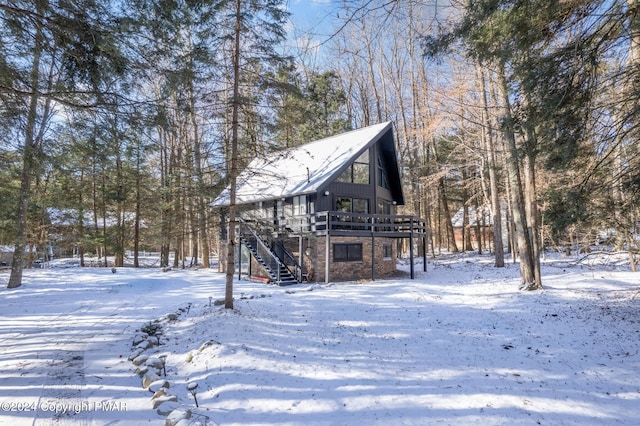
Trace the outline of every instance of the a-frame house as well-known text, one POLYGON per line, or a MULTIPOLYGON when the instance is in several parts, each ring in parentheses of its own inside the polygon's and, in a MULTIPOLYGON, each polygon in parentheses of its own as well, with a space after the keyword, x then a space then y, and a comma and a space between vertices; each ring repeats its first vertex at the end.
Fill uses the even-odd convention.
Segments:
MULTIPOLYGON (((253 160, 237 179, 236 199, 239 221, 238 232, 240 249, 250 254, 249 275, 262 277, 274 283, 282 285, 306 281, 320 282, 373 279, 390 275, 396 271, 397 239, 407 239, 411 260, 411 277, 414 278, 413 257, 419 252, 426 254, 426 222, 416 217, 396 214, 396 206, 404 204, 392 124, 387 122, 320 140, 253 160)), ((222 209, 229 205, 229 187, 213 201, 212 207, 222 209)))

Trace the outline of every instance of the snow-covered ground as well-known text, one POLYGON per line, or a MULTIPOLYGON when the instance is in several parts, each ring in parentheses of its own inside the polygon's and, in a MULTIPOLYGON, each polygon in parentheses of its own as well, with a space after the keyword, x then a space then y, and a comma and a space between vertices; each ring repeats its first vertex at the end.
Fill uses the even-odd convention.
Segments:
POLYGON ((506 424, 581 425, 640 424, 640 277, 613 263, 613 255, 591 256, 579 264, 568 260, 547 261, 543 267, 544 291, 519 292, 518 265, 495 269, 490 256, 464 255, 439 257, 416 280, 402 279, 279 287, 245 281, 235 283, 235 310, 226 310, 214 303, 224 295, 224 275, 208 270, 118 269, 114 275, 109 268, 55 268, 25 271, 24 286, 11 291, 5 288, 9 272, 0 272, 0 425, 32 424, 165 424, 166 417, 153 410, 152 393, 143 387, 130 355, 166 356, 166 380, 169 385, 161 409, 192 415, 180 424, 352 425, 506 424), (161 329, 160 344, 143 351, 131 346, 141 330, 161 329), (187 388, 195 383, 198 406, 187 388))

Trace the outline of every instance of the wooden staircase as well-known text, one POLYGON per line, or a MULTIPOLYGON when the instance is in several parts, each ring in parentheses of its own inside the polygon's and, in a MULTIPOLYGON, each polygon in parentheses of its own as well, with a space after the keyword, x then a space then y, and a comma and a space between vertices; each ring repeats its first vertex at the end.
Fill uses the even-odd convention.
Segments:
POLYGON ((248 248, 252 255, 263 268, 269 276, 271 282, 281 286, 287 285, 298 284, 298 280, 287 267, 256 232, 247 224, 243 224, 240 229, 240 242, 248 248))

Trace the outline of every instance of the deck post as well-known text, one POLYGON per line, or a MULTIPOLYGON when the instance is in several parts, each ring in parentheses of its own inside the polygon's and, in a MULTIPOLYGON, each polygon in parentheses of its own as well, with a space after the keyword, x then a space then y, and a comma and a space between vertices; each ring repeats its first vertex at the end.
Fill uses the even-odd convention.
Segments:
POLYGON ((239 237, 238 242, 238 280, 241 280, 241 276, 242 260, 242 245, 239 237))
POLYGON ((300 283, 301 282, 302 282, 303 267, 303 263, 304 259, 303 256, 304 240, 302 226, 300 227, 299 244, 299 261, 298 261, 300 268, 300 270, 296 277, 300 283))
POLYGON ((410 278, 413 279, 415 278, 414 269, 414 260, 413 239, 413 217, 411 217, 410 222, 409 242, 410 244, 410 278))
POLYGON ((330 269, 329 264, 330 258, 329 260, 330 254, 330 238, 331 220, 331 216, 329 211, 325 214, 327 215, 326 220, 326 236, 325 259, 325 283, 329 284, 329 271, 330 269))
POLYGON ((427 235, 426 222, 423 231, 423 236, 422 240, 423 244, 423 271, 427 273, 427 235))
POLYGON ((372 231, 371 242, 371 278, 373 282, 375 279, 375 236, 372 231))

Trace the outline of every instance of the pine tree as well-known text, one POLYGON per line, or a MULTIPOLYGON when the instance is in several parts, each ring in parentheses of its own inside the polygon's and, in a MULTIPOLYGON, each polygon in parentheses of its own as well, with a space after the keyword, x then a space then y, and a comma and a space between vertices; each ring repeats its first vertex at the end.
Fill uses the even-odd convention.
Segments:
POLYGON ((231 111, 230 128, 230 136, 227 161, 228 169, 227 181, 230 187, 230 199, 227 219, 229 227, 226 244, 226 275, 225 308, 233 309, 233 296, 234 262, 236 238, 235 230, 237 218, 236 193, 236 180, 239 173, 239 154, 243 127, 246 133, 249 122, 241 123, 241 112, 251 100, 251 85, 263 83, 258 76, 249 73, 256 69, 257 62, 264 67, 272 67, 272 74, 282 64, 284 56, 278 53, 279 44, 284 40, 285 23, 288 15, 281 0, 224 0, 216 3, 216 9, 222 12, 223 21, 220 26, 223 30, 220 36, 229 42, 231 87, 229 99, 229 107, 231 111))
POLYGON ((16 212, 15 249, 8 287, 13 288, 21 285, 27 229, 27 215, 32 186, 33 175, 38 173, 44 148, 45 134, 53 114, 54 104, 81 105, 85 107, 98 104, 103 75, 123 72, 124 61, 115 47, 108 9, 94 2, 84 2, 80 5, 67 2, 47 1, 30 2, 17 0, 13 5, 0 5, 0 20, 3 24, 0 34, 0 50, 3 100, 14 115, 22 117, 24 124, 21 130, 23 161, 20 187, 16 212))

